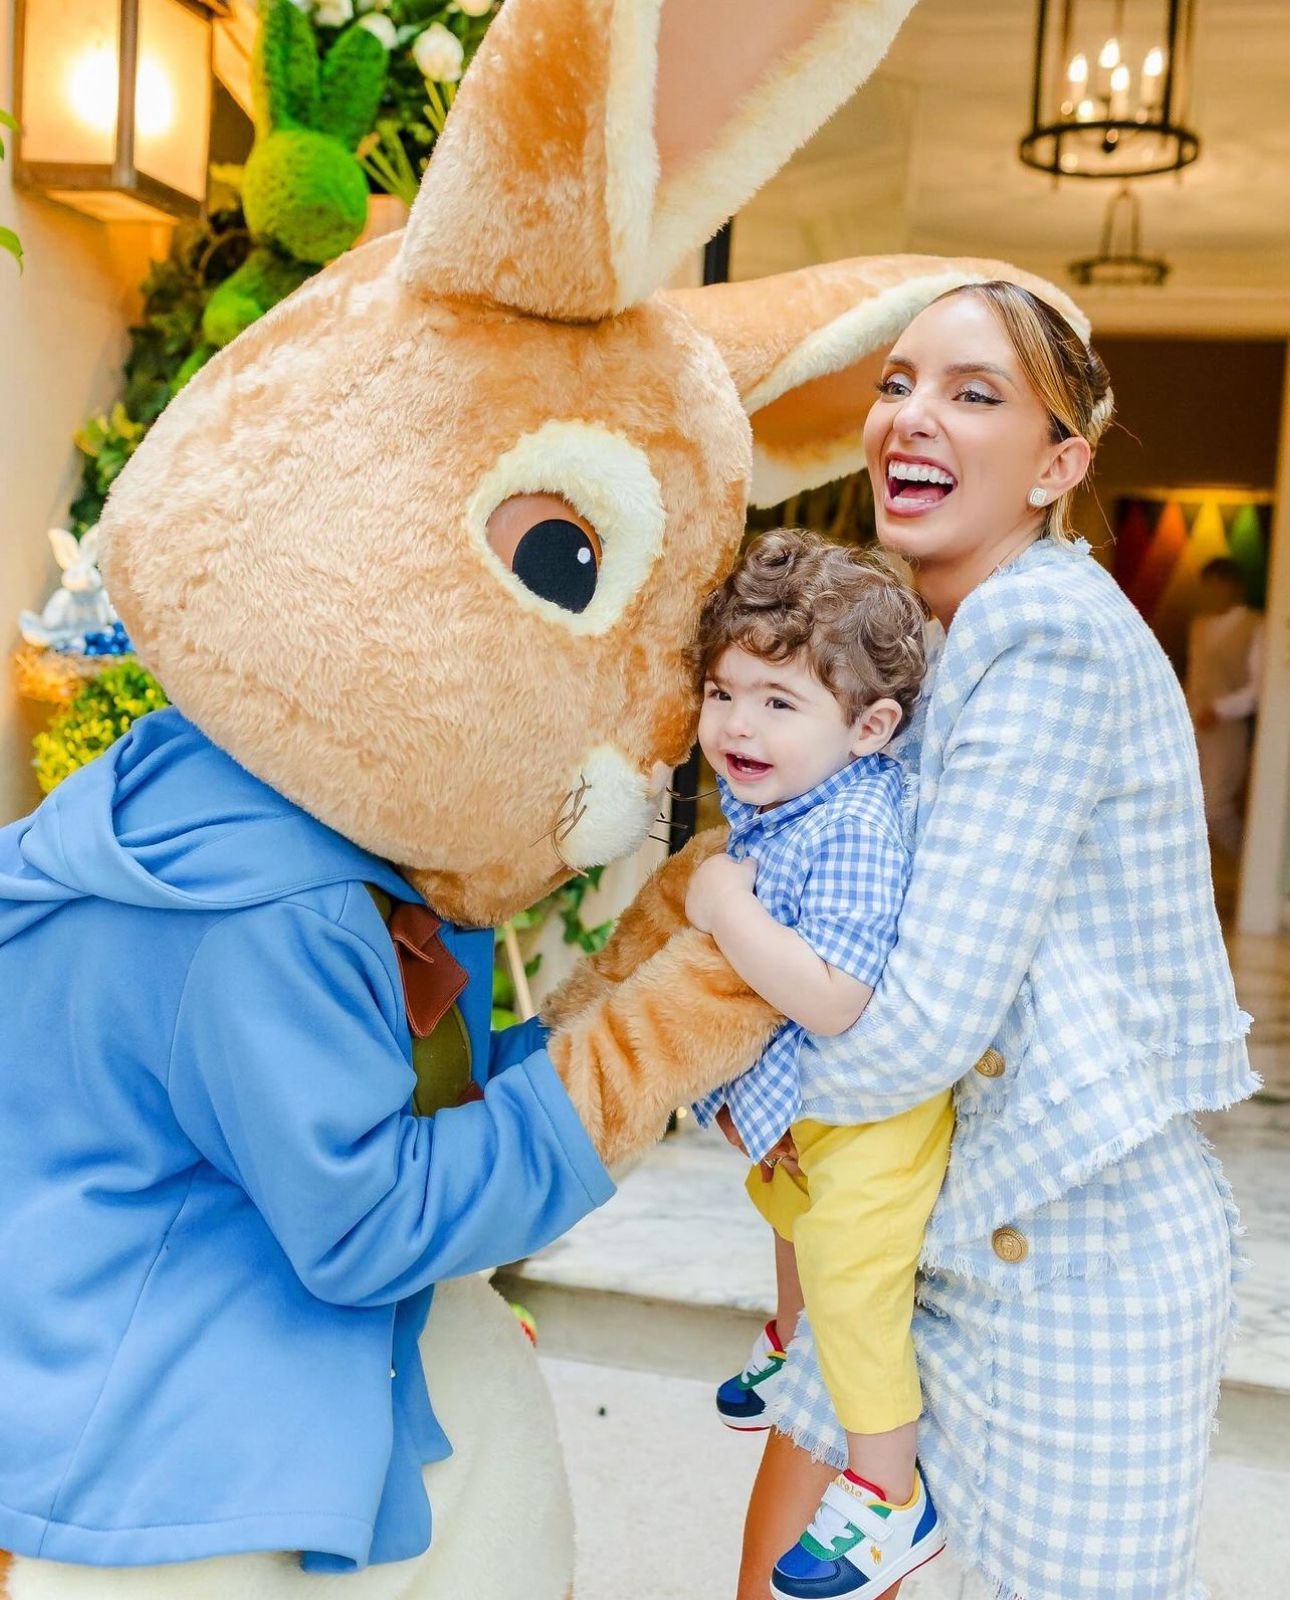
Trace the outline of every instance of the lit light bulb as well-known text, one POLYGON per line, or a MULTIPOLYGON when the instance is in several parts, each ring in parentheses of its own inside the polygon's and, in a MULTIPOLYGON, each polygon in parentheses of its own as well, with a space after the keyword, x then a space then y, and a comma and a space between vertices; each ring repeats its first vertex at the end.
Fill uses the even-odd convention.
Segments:
POLYGON ((1128 95, 1131 82, 1131 72, 1127 65, 1121 63, 1112 71, 1110 83, 1111 90, 1110 113, 1113 118, 1125 118, 1128 110, 1128 95))
POLYGON ((1086 98, 1081 100, 1077 108, 1077 116, 1080 121, 1091 121, 1096 113, 1096 105, 1092 99, 1086 98))
POLYGON ((74 61, 68 71, 66 97, 72 113, 82 125, 96 132, 112 132, 116 123, 118 94, 116 52, 111 46, 101 43, 84 50, 74 61))
POLYGON ((1079 53, 1074 56, 1069 65, 1067 74, 1068 80, 1073 90, 1080 91, 1087 85, 1089 74, 1089 63, 1086 55, 1079 53))
POLYGON ((1141 78, 1141 100, 1148 113, 1158 105, 1160 88, 1165 65, 1165 53, 1160 47, 1153 47, 1144 59, 1141 78))
POLYGON ((170 81, 163 67, 154 58, 144 57, 139 66, 137 79, 135 113, 137 130, 145 136, 158 137, 168 132, 174 121, 174 95, 170 81))
POLYGON ((1120 64, 1121 56, 1118 40, 1110 37, 1104 44, 1098 58, 1099 67, 1108 71, 1112 70, 1120 64))

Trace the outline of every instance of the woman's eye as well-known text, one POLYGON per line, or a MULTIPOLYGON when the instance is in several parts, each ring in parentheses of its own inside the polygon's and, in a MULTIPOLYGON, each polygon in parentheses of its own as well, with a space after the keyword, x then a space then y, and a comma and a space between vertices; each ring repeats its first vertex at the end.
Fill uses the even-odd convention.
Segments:
POLYGON ((885 378, 876 385, 880 395, 894 398, 907 396, 911 391, 907 380, 899 376, 892 375, 885 378))
POLYGON ((999 397, 983 390, 970 387, 961 391, 959 398, 972 403, 995 405, 1002 403, 999 397))
POLYGON ((541 598, 574 613, 583 612, 594 597, 603 554, 601 542, 594 528, 568 503, 551 495, 525 495, 506 500, 488 518, 487 535, 490 547, 524 586, 541 598))

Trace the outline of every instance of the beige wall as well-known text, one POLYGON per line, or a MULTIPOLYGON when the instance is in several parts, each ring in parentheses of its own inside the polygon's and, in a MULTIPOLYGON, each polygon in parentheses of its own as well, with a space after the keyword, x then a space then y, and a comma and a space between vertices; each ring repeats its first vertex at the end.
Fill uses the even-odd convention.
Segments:
MULTIPOLYGON (((26 811, 37 797, 28 762, 34 710, 19 703, 12 689, 7 656, 17 640, 16 616, 21 607, 41 605, 58 577, 45 536, 48 526, 62 521, 79 474, 71 434, 89 415, 108 406, 118 394, 129 320, 137 308, 137 288, 150 257, 165 252, 165 229, 104 224, 14 190, 9 157, 0 166, 0 223, 18 230, 26 252, 21 276, 6 255, 0 262, 0 824, 26 811)), ((13 0, 0 0, 0 105, 13 106, 13 0)))
POLYGON ((1285 351, 1284 341, 1104 338, 1096 341, 1110 372, 1117 399, 1116 423, 1099 448, 1095 478, 1096 504, 1086 497, 1076 512, 1081 529, 1095 546, 1105 545, 1117 498, 1143 489, 1227 488, 1271 491, 1277 480, 1280 418, 1285 351))

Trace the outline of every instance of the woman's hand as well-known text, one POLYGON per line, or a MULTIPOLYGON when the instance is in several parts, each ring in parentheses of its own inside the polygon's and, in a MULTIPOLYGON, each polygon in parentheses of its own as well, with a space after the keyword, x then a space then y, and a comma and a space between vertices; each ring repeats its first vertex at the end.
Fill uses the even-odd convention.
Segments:
POLYGON ((790 1131, 784 1134, 762 1159, 759 1168, 762 1179, 766 1182, 773 1181, 776 1167, 782 1166, 786 1172, 792 1176, 800 1175, 796 1148, 790 1131))
POLYGON ((751 858, 737 861, 725 854, 712 855, 695 869, 686 894, 685 908, 688 921, 702 932, 711 933, 724 905, 732 899, 752 896, 757 874, 757 863, 751 858))

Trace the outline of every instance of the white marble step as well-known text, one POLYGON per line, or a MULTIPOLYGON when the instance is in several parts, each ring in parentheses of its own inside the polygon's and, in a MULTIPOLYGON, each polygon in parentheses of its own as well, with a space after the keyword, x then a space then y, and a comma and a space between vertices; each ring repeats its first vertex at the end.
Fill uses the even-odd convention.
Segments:
MULTIPOLYGON (((719 1138, 687 1123, 622 1178, 617 1196, 551 1247, 508 1271, 503 1284, 540 1318, 544 1347, 555 1354, 714 1381, 741 1367, 752 1335, 773 1308, 774 1286, 769 1235, 742 1192, 745 1163, 719 1138)), ((1205 1120, 1244 1211, 1252 1270, 1241 1287, 1242 1325, 1230 1352, 1227 1383, 1290 1391, 1290 1105, 1259 1100, 1205 1120)))

